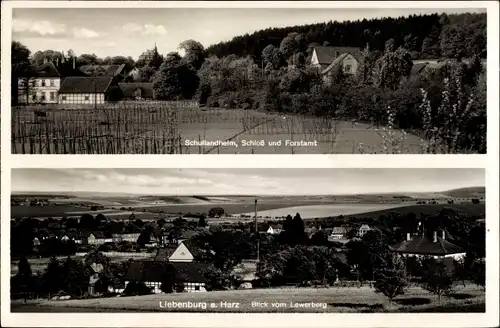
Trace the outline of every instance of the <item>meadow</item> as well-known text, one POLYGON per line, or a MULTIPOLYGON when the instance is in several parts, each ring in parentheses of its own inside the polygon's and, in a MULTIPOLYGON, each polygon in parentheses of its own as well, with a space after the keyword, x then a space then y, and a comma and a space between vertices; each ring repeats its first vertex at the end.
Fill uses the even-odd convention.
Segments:
POLYGON ((172 102, 126 102, 89 107, 65 105, 51 105, 51 107, 17 107, 12 109, 12 152, 16 154, 338 154, 402 152, 407 153, 422 153, 422 144, 420 138, 413 134, 395 130, 390 132, 365 123, 341 121, 332 118, 262 112, 253 110, 231 109, 213 109, 201 110, 196 103, 185 101, 172 102), (286 140, 294 141, 317 142, 315 146, 285 146, 286 140), (233 145, 200 145, 195 142, 211 141, 234 141, 233 145), (397 146, 388 146, 384 138, 400 139, 397 146), (253 141, 253 144, 245 146, 245 141, 253 141), (282 141, 281 146, 272 143, 282 141))
POLYGON ((404 295, 395 298, 391 304, 386 297, 375 292, 370 286, 356 287, 300 288, 290 288, 219 291, 193 293, 161 294, 141 296, 104 298, 56 301, 35 301, 25 305, 18 301, 11 304, 12 312, 69 312, 208 312, 245 312, 284 313, 307 312, 325 313, 388 312, 434 312, 436 308, 443 312, 485 312, 485 301, 484 290, 474 285, 456 285, 452 293, 448 296, 443 296, 439 302, 437 297, 417 286, 410 287, 404 295), (180 309, 167 308, 168 302, 188 302, 192 304, 207 303, 206 309, 195 307, 180 309), (317 307, 293 307, 290 303, 312 303, 317 307), (260 302, 262 306, 252 306, 252 302, 260 302), (211 308, 210 303, 216 304, 216 308, 211 308), (239 304, 237 308, 228 304, 239 304), (325 307, 317 306, 321 303, 325 303, 325 307))

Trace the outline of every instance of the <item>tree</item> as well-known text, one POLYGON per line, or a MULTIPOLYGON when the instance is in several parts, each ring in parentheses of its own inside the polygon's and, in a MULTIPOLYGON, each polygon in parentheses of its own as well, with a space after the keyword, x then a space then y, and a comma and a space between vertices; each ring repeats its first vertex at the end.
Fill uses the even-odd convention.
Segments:
POLYGON ((277 48, 271 44, 270 44, 263 49, 262 54, 262 59, 266 68, 268 64, 270 68, 274 70, 279 68, 282 64, 283 60, 282 61, 282 56, 278 48, 277 48))
POLYGON ((160 288, 162 292, 167 293, 173 293, 175 284, 176 273, 175 268, 171 265, 167 265, 167 268, 164 273, 162 279, 160 288))
POLYGON ((423 281, 423 288, 432 293, 438 296, 438 300, 440 301, 442 295, 447 293, 451 290, 453 283, 453 279, 447 268, 447 266, 442 262, 434 260, 429 260, 427 264, 424 272, 423 281))
POLYGON ((107 97, 108 101, 113 102, 117 102, 122 100, 124 96, 121 88, 117 86, 113 86, 109 88, 107 92, 107 97))
POLYGON ((387 49, 392 49, 392 45, 389 44, 384 55, 375 62, 375 82, 378 87, 387 88, 395 90, 399 87, 402 80, 402 78, 409 76, 411 72, 413 64, 410 53, 406 50, 402 48, 398 48, 395 52, 387 49))
POLYGON ((225 210, 223 208, 219 207, 214 207, 216 208, 211 208, 208 213, 208 217, 212 218, 217 217, 221 217, 225 215, 225 210))
MULTIPOLYGON (((18 79, 21 77, 27 77, 28 73, 32 70, 29 58, 31 53, 29 49, 25 46, 19 42, 13 41, 11 45, 11 100, 14 105, 18 103, 19 87, 19 83, 18 79)), ((29 92, 26 92, 27 97, 29 96, 29 92)), ((26 87, 27 86, 31 83, 27 83, 26 87)))
POLYGON ((478 260, 474 261, 471 267, 470 276, 471 280, 477 285, 482 287, 485 288, 486 269, 485 265, 485 261, 482 259, 476 259, 478 260))
POLYGON ((223 270, 212 265, 207 270, 204 274, 207 280, 206 286, 207 290, 211 291, 216 290, 224 290, 228 289, 232 285, 235 278, 232 274, 227 271, 223 270))
POLYGON ((406 289, 408 285, 408 280, 403 263, 398 259, 394 259, 391 264, 384 268, 377 270, 375 277, 375 285, 374 283, 375 292, 380 293, 384 295, 389 298, 390 303, 392 303, 392 300, 396 297, 404 294, 406 289))
POLYGON ((297 36, 298 38, 299 34, 295 32, 292 32, 287 35, 282 41, 279 48, 280 53, 285 57, 283 58, 288 58, 300 50, 299 44, 297 41, 297 36))
POLYGON ((126 296, 135 296, 148 295, 152 293, 151 288, 145 285, 145 283, 141 281, 132 281, 127 284, 127 285, 123 293, 126 296))
POLYGON ((63 281, 61 278, 63 275, 63 271, 61 266, 58 260, 54 257, 52 257, 45 270, 42 279, 43 280, 42 285, 44 292, 48 293, 48 297, 50 300, 51 296, 50 295, 59 291, 63 289, 64 285, 63 286, 63 281))
POLYGON ((310 242, 312 245, 319 246, 324 246, 328 245, 328 237, 326 233, 322 230, 320 230, 318 231, 312 235, 310 242))
POLYGON ((447 58, 451 58, 460 60, 465 57, 467 50, 465 46, 465 34, 466 32, 464 26, 460 24, 456 25, 447 25, 443 26, 441 34, 441 47, 442 55, 447 58))
POLYGON ((203 227, 207 226, 206 218, 205 215, 201 215, 199 219, 198 224, 199 227, 203 227))
POLYGON ((204 59, 204 48, 202 44, 197 41, 191 39, 182 42, 179 46, 179 49, 182 49, 186 52, 182 60, 187 64, 192 66, 195 70, 199 70, 203 63, 204 59))
POLYGON ((169 53, 165 60, 160 66, 158 70, 153 77, 153 98, 160 100, 169 100, 190 99, 194 96, 199 84, 199 78, 191 65, 181 61, 181 56, 177 53, 169 53))
POLYGON ((18 272, 15 277, 16 277, 15 282, 17 286, 13 286, 18 288, 19 290, 24 296, 25 303, 27 299, 28 293, 33 292, 32 288, 34 279, 30 265, 26 257, 22 257, 18 263, 18 272))

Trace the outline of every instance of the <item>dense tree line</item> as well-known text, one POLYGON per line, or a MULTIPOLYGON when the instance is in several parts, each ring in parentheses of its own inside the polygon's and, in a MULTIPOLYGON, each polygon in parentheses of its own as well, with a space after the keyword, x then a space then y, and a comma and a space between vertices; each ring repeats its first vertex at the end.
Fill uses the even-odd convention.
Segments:
POLYGON ((468 57, 478 54, 484 59, 486 55, 486 14, 477 14, 467 13, 455 15, 440 14, 424 15, 411 15, 407 17, 375 19, 340 22, 333 22, 278 28, 270 28, 236 37, 229 41, 210 46, 206 50, 207 56, 214 55, 220 58, 233 54, 239 57, 250 56, 260 62, 263 57, 263 50, 270 45, 280 49, 282 39, 286 38, 291 33, 301 34, 301 43, 305 45, 313 44, 320 45, 348 46, 364 48, 368 43, 372 49, 383 51, 386 40, 393 39, 396 47, 405 46, 412 54, 412 58, 447 58, 459 56, 468 57))

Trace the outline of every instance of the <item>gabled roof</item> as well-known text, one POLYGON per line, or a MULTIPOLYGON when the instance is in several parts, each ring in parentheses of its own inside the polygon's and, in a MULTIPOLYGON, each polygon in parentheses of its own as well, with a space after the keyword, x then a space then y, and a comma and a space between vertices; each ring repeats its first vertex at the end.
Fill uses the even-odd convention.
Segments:
POLYGON ((360 230, 372 230, 367 224, 363 224, 359 229, 360 230))
POLYGON ((129 83, 118 83, 119 86, 122 91, 124 97, 127 98, 133 97, 133 93, 138 89, 140 89, 142 93, 141 97, 146 98, 153 98, 153 83, 133 82, 129 83))
POLYGON ((97 239, 105 239, 105 236, 103 232, 101 231, 84 231, 83 233, 82 231, 82 236, 86 238, 87 238, 92 234, 97 239))
POLYGON ((184 244, 195 259, 200 257, 203 256, 203 251, 196 243, 191 240, 187 240, 182 242, 182 244, 184 244))
POLYGON ((59 94, 72 93, 105 93, 109 87, 113 80, 113 77, 66 77, 63 81, 59 90, 59 94))
POLYGON ((346 234, 347 232, 346 228, 342 227, 334 227, 332 233, 333 234, 346 234))
POLYGON ((168 262, 169 259, 172 254, 174 253, 178 246, 176 245, 172 245, 170 246, 162 247, 158 249, 155 257, 155 261, 163 261, 168 262))
POLYGON ((411 240, 402 242, 393 246, 389 247, 392 251, 400 253, 416 254, 425 255, 440 255, 455 254, 465 252, 462 248, 446 240, 439 237, 437 238, 437 242, 434 242, 426 236, 414 236, 411 240))
POLYGON ((91 74, 93 70, 100 68, 102 68, 105 72, 105 76, 110 76, 112 77, 121 74, 125 66, 125 64, 120 64, 122 65, 84 65, 79 67, 78 69, 82 72, 86 74, 91 74))
POLYGON ((360 48, 354 47, 337 47, 323 46, 314 47, 318 61, 322 65, 329 65, 337 58, 336 53, 340 55, 341 54, 345 54, 349 53, 354 56, 356 60, 361 61, 362 57, 362 53, 360 48))
POLYGON ((417 63, 412 66, 411 75, 415 75, 420 73, 425 69, 428 64, 426 63, 417 63))

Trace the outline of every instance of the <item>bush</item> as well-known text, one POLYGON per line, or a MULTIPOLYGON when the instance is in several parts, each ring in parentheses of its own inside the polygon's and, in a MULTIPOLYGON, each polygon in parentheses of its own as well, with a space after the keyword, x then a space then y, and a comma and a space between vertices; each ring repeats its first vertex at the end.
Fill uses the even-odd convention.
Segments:
POLYGON ((141 282, 133 281, 128 283, 123 293, 123 295, 130 296, 134 296, 147 295, 152 294, 152 290, 150 287, 146 286, 144 282, 141 282))

